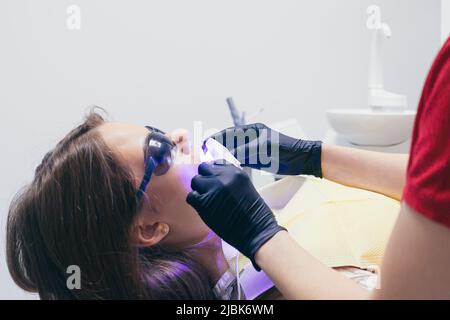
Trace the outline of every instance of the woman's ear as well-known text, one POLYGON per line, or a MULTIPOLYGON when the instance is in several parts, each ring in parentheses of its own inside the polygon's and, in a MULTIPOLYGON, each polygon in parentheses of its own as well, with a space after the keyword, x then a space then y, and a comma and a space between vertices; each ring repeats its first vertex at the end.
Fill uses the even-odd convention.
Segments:
POLYGON ((166 237, 169 232, 169 226, 167 223, 159 222, 149 223, 144 221, 144 219, 139 219, 139 220, 133 231, 133 238, 135 243, 140 247, 148 247, 156 245, 163 239, 166 237))

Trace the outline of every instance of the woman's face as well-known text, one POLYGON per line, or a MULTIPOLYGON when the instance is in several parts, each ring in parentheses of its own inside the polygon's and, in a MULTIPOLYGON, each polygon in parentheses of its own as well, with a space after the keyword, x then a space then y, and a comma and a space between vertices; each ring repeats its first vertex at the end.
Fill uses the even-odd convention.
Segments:
MULTIPOLYGON (((132 232, 137 232, 144 236, 153 239, 153 242, 139 241, 141 245, 149 245, 158 243, 171 249, 184 249, 193 246, 206 239, 211 233, 210 229, 205 225, 197 213, 185 200, 190 189, 191 178, 197 174, 198 158, 196 154, 190 150, 189 141, 185 130, 166 134, 177 146, 176 159, 166 174, 160 176, 152 175, 146 190, 146 195, 142 196, 143 206, 138 215, 136 225, 132 232)), ((144 174, 144 152, 143 148, 145 140, 150 132, 146 127, 116 122, 109 122, 101 125, 98 129, 103 139, 109 147, 123 159, 131 169, 134 177, 137 189, 144 174)))

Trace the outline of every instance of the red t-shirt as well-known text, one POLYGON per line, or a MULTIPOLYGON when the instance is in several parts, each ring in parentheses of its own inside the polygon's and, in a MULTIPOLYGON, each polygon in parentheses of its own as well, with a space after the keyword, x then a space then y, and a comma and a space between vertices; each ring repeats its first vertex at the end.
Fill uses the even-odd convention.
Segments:
POLYGON ((434 62, 425 84, 420 102, 413 132, 411 152, 407 172, 407 179, 403 195, 403 199, 409 206, 430 219, 450 227, 450 38, 449 38, 434 62))

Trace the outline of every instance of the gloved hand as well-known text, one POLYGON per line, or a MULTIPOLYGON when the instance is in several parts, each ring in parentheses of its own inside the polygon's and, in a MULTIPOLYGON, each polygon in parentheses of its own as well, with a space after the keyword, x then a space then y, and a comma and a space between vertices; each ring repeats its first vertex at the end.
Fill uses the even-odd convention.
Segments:
POLYGON ((251 260, 256 270, 260 270, 254 259, 255 255, 259 248, 281 230, 287 230, 278 224, 271 210, 258 193, 245 172, 228 163, 203 163, 198 167, 199 174, 192 179, 191 186, 193 191, 188 194, 187 201, 199 214, 203 220, 218 236, 237 249, 251 260))
POLYGON ((228 128, 221 131, 211 137, 224 145, 240 161, 242 166, 256 169, 260 169, 274 173, 284 175, 313 175, 317 177, 322 177, 321 162, 321 156, 322 142, 297 139, 282 134, 260 123, 246 125, 228 128))

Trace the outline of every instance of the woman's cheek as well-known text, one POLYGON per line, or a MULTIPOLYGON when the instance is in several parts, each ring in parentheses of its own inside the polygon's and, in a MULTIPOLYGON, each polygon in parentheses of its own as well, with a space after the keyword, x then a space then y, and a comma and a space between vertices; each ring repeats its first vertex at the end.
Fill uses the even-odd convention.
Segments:
POLYGON ((179 164, 174 167, 177 178, 182 186, 186 194, 192 191, 191 186, 191 184, 192 178, 198 174, 198 165, 192 164, 179 164))
POLYGON ((173 167, 174 172, 187 194, 188 192, 192 191, 191 186, 191 182, 192 178, 198 174, 198 167, 199 163, 197 155, 193 152, 189 154, 183 154, 179 153, 173 167))

